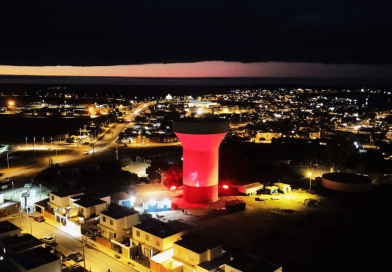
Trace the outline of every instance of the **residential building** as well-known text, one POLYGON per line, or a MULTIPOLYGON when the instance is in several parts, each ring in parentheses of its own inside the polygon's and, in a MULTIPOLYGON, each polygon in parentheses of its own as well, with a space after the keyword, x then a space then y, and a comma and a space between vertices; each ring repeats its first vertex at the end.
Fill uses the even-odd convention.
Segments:
MULTIPOLYGON (((206 269, 202 270, 197 267, 203 263, 210 262, 214 260, 222 257, 222 245, 218 242, 212 240, 202 239, 202 238, 192 234, 182 236, 181 240, 175 242, 173 246, 173 259, 182 263, 183 263, 183 271, 186 272, 202 271, 206 271, 206 269)), ((206 265, 207 271, 210 271, 206 265)))
POLYGON ((98 226, 102 234, 102 236, 108 239, 121 240, 121 238, 127 234, 130 234, 132 226, 138 224, 139 220, 139 216, 138 212, 133 209, 128 208, 123 206, 112 206, 106 210, 101 212, 100 219, 98 226))
POLYGON ((21 236, 13 236, 1 239, 0 242, 0 256, 7 261, 9 257, 19 253, 24 252, 31 249, 39 247, 45 247, 45 244, 41 241, 33 236, 29 234, 25 234, 21 236))
POLYGON ((133 207, 134 203, 136 198, 135 195, 132 195, 126 192, 120 191, 121 192, 117 192, 110 194, 110 196, 111 200, 116 204, 129 207, 133 207))
POLYGON ((72 205, 71 197, 73 197, 83 195, 83 193, 77 192, 66 191, 66 192, 55 191, 50 193, 49 194, 49 198, 48 207, 53 208, 53 212, 64 213, 72 208, 71 203, 72 205))
POLYGON ((47 250, 41 247, 38 247, 33 249, 19 253, 14 255, 9 258, 9 270, 13 272, 61 272, 62 270, 61 260, 54 254, 51 253, 47 250))
POLYGON ((83 197, 83 198, 77 201, 73 202, 73 206, 78 209, 78 216, 87 219, 91 217, 95 217, 99 216, 102 211, 106 210, 109 205, 107 202, 100 199, 96 199, 89 197, 83 197))
POLYGON ((260 258, 251 255, 246 253, 242 253, 226 264, 224 272, 282 272, 282 267, 260 258))
POLYGON ((20 228, 8 221, 1 221, 0 224, 0 239, 9 237, 14 236, 20 236, 22 231, 20 228))
POLYGON ((154 192, 150 192, 141 194, 143 209, 144 212, 156 212, 167 211, 171 210, 171 201, 172 203, 171 197, 169 192, 163 191, 158 191, 154 192))
POLYGON ((137 245, 141 243, 142 251, 144 256, 149 257, 173 247, 174 243, 180 239, 184 235, 191 231, 191 226, 183 223, 176 220, 166 223, 156 219, 151 218, 143 221, 139 224, 135 225, 132 229, 132 239, 131 241, 137 245))

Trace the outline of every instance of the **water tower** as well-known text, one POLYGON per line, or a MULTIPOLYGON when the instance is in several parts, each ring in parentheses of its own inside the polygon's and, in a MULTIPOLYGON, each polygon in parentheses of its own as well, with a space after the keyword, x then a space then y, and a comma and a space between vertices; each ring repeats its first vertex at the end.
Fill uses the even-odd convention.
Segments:
POLYGON ((208 203, 210 199, 213 201, 218 201, 218 177, 219 155, 219 145, 226 134, 229 130, 229 122, 221 119, 211 118, 184 118, 173 122, 173 130, 181 142, 183 147, 183 196, 185 201, 189 203, 208 203))

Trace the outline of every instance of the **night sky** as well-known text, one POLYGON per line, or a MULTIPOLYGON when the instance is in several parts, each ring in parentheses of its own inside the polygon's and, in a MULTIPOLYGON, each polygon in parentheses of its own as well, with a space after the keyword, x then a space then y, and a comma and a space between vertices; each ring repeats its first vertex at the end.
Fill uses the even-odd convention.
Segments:
POLYGON ((282 0, 256 1, 147 1, 109 1, 69 0, 65 1, 20 1, 12 1, 1 4, 0 13, 1 40, 0 61, 0 74, 113 75, 126 76, 245 76, 374 77, 390 77, 392 68, 392 4, 388 1, 286 1, 282 0), (102 66, 91 68, 75 68, 66 66, 102 66), (36 66, 62 66, 56 67, 36 68, 36 66), (134 64, 151 64, 139 66, 134 64))

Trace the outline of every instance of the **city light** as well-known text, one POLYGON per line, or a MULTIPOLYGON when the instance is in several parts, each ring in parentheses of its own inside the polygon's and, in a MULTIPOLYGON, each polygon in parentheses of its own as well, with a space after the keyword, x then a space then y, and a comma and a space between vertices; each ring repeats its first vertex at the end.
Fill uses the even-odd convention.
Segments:
POLYGON ((307 174, 308 177, 311 177, 312 175, 311 171, 310 173, 309 171, 307 174))
POLYGON ((155 206, 156 204, 156 200, 155 199, 151 199, 149 202, 149 203, 151 206, 155 206))
POLYGON ((15 102, 14 104, 14 100, 13 102, 12 100, 8 102, 8 104, 10 107, 14 106, 15 102))
POLYGON ((230 187, 227 185, 223 185, 224 190, 225 189, 228 189, 230 187))
POLYGON ((171 186, 170 188, 171 190, 175 190, 176 188, 176 186, 171 186))

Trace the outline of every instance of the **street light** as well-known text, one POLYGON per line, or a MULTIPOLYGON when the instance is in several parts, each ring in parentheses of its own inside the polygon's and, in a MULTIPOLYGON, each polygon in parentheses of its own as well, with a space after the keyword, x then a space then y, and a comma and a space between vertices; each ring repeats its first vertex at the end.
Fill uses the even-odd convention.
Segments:
POLYGON ((35 137, 32 139, 34 139, 33 143, 33 147, 34 159, 35 161, 35 137))
POLYGON ((14 182, 12 181, 13 194, 14 196, 14 182))
POLYGON ((43 147, 44 145, 44 137, 42 137, 43 147))
POLYGON ((308 172, 307 175, 309 177, 310 185, 309 190, 309 194, 311 191, 311 181, 312 173, 310 172, 308 172))

